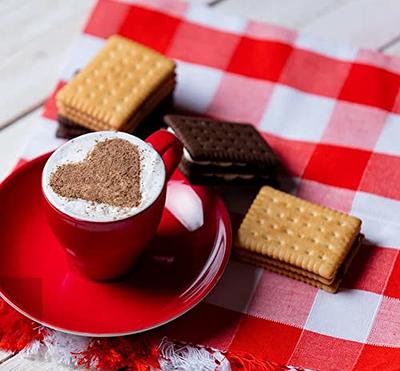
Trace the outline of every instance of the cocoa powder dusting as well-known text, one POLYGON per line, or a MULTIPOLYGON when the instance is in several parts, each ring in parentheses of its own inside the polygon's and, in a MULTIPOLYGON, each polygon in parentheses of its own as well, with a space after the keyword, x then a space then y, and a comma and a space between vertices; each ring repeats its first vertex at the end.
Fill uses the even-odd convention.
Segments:
POLYGON ((125 139, 108 139, 97 143, 83 161, 76 163, 67 163, 60 166, 50 175, 50 185, 54 192, 63 197, 71 199, 81 199, 97 203, 102 203, 121 208, 129 208, 139 206, 141 201, 140 178, 141 173, 140 158, 140 153, 137 147, 125 139))

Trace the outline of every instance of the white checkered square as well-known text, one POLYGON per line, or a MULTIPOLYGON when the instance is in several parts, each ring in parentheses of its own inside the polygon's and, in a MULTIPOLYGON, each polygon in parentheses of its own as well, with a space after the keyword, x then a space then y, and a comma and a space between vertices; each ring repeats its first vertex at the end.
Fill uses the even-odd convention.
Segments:
POLYGON ((396 114, 389 114, 386 119, 386 123, 385 124, 378 140, 375 147, 375 151, 395 155, 400 155, 400 142, 393 138, 400 138, 400 115, 396 114))
POLYGON ((269 103, 260 124, 260 129, 273 134, 290 139, 319 142, 324 131, 329 122, 336 102, 332 99, 318 96, 301 92, 297 90, 277 84, 270 99, 269 103))
POLYGON ((22 156, 25 159, 29 160, 39 156, 43 154, 54 150, 64 143, 66 142, 66 140, 57 138, 55 134, 58 126, 55 121, 40 117, 35 125, 35 128, 31 136, 28 141, 28 145, 24 149, 22 156))
POLYGON ((358 290, 344 290, 334 295, 320 290, 317 295, 305 326, 306 329, 322 334, 344 339, 362 342, 366 341, 368 337, 376 312, 381 300, 381 296, 374 293, 358 290))
POLYGON ((229 32, 233 33, 242 34, 246 27, 247 23, 245 19, 232 15, 223 15, 223 22, 221 22, 221 15, 218 11, 210 12, 210 10, 203 6, 195 4, 192 4, 188 9, 185 15, 185 19, 204 26, 213 28, 225 32, 229 32))
POLYGON ((230 261, 224 274, 214 290, 211 293, 205 300, 206 302, 235 311, 242 313, 247 313, 247 311, 263 273, 263 269, 250 265, 241 263, 234 261, 230 261))
POLYGON ((62 69, 62 73, 61 78, 66 81, 70 80, 73 75, 79 70, 85 67, 105 44, 106 40, 93 36, 82 33, 79 38, 70 51, 70 56, 68 59, 68 64, 62 69))
POLYGON ((358 52, 358 48, 345 44, 335 43, 330 40, 321 39, 311 36, 300 34, 295 43, 295 46, 302 49, 321 54, 325 56, 346 61, 354 61, 356 57, 358 52))
POLYGON ((191 111, 199 113, 204 113, 216 92, 223 74, 221 71, 211 68, 180 61, 177 61, 177 85, 174 96, 176 106, 180 109, 187 111, 191 111))
POLYGON ((400 212, 400 202, 398 201, 364 192, 357 192, 354 199, 352 207, 351 214, 358 217, 362 220, 362 231, 365 235, 368 241, 376 245, 384 247, 390 247, 398 249, 400 245, 400 222, 399 218, 400 212))

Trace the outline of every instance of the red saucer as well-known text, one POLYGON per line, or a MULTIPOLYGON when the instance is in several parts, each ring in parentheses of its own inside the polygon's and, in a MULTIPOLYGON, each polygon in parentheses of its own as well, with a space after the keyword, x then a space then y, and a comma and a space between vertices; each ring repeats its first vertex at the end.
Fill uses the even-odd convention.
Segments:
POLYGON ((68 265, 61 247, 47 224, 43 210, 40 183, 42 169, 49 155, 47 154, 31 161, 24 165, 5 180, 0 186, 0 296, 21 313, 45 326, 69 333, 91 336, 114 336, 131 334, 148 330, 166 323, 182 315, 204 298, 216 284, 225 269, 231 249, 231 229, 229 216, 222 201, 209 188, 190 185, 178 171, 168 185, 167 205, 157 235, 144 255, 125 279, 110 283, 96 283, 85 278, 68 265))

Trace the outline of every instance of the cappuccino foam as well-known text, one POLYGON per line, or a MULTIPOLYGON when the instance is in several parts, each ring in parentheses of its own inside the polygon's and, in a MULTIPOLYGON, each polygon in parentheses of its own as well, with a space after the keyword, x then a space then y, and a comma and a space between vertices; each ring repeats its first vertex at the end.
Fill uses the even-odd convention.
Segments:
POLYGON ((150 145, 131 135, 120 132, 96 132, 84 135, 74 139, 61 146, 57 151, 53 153, 47 162, 43 171, 42 184, 45 195, 51 204, 64 213, 78 219, 83 220, 101 222, 106 222, 118 220, 134 215, 145 209, 153 203, 161 193, 165 179, 165 170, 163 162, 160 156, 150 145), (51 181, 51 177, 59 167, 65 164, 70 164, 82 162, 95 147, 97 143, 115 138, 126 140, 135 146, 138 150, 140 154, 140 181, 141 199, 139 205, 135 207, 118 207, 105 203, 101 203, 80 199, 63 197, 56 193, 50 185, 51 181))

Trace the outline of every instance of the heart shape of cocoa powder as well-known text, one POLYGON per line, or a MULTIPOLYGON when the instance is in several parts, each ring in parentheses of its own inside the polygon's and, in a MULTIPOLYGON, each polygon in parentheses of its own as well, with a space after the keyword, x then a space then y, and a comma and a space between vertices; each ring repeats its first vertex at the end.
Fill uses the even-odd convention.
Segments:
POLYGON ((70 199, 81 199, 92 202, 98 203, 102 203, 121 208, 129 208, 139 206, 142 198, 140 187, 141 165, 140 153, 138 147, 126 140, 117 138, 98 142, 88 154, 85 159, 80 162, 74 163, 66 163, 57 167, 50 177, 50 185, 54 192, 63 197, 70 199))

